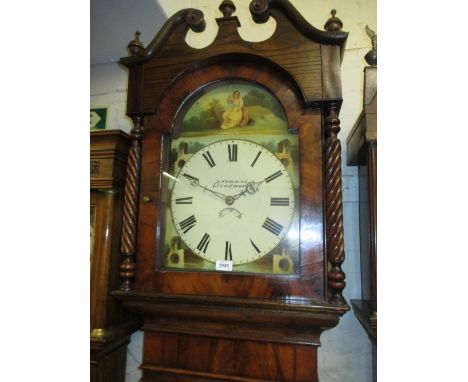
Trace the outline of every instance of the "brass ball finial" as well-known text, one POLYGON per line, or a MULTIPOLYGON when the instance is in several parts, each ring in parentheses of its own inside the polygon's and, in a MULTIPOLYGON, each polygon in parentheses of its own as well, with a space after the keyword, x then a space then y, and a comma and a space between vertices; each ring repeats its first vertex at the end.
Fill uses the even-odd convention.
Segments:
POLYGON ((128 45, 128 48, 132 56, 137 56, 142 54, 144 50, 144 46, 140 40, 139 41, 139 37, 141 33, 140 31, 136 31, 135 34, 135 39, 131 41, 128 45))
POLYGON ((223 0, 219 7, 219 10, 223 13, 223 17, 226 18, 231 17, 234 12, 235 12, 236 8, 234 4, 231 0, 223 0))
POLYGON ((343 25, 342 21, 337 17, 336 18, 336 13, 337 13, 336 9, 332 9, 331 12, 332 17, 326 22, 324 26, 325 30, 330 31, 339 31, 342 29, 343 25))

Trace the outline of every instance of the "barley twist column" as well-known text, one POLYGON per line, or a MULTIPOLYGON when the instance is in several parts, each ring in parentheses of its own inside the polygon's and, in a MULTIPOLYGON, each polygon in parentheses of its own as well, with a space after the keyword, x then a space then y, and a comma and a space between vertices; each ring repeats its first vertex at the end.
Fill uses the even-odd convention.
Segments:
POLYGON ((123 280, 120 289, 124 291, 131 291, 133 288, 133 281, 135 273, 136 242, 137 234, 138 205, 141 159, 141 150, 143 134, 143 116, 137 116, 133 118, 134 126, 131 132, 132 144, 129 152, 125 188, 125 193, 121 247, 121 251, 123 258, 120 267, 120 275, 123 280))
POLYGON ((326 106, 325 115, 325 186, 326 210, 326 241, 328 265, 328 276, 329 302, 335 305, 345 305, 346 302, 341 293, 345 287, 345 275, 341 267, 345 257, 344 246, 342 195, 341 160, 341 144, 337 136, 340 130, 340 121, 338 117, 338 106, 335 102, 326 106))

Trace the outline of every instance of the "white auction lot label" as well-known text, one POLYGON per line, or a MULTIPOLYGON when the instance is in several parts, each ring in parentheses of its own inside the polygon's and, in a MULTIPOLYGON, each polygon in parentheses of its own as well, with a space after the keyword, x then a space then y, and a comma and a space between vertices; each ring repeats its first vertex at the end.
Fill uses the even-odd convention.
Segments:
POLYGON ((233 261, 225 260, 216 260, 216 270, 221 271, 232 271, 233 269, 233 261))

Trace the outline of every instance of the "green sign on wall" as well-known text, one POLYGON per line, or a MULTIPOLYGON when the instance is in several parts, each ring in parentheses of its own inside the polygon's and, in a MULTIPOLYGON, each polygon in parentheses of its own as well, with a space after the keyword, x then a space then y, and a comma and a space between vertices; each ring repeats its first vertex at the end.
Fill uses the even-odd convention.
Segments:
POLYGON ((90 111, 90 126, 91 130, 105 129, 106 125, 107 113, 107 108, 91 108, 90 111))

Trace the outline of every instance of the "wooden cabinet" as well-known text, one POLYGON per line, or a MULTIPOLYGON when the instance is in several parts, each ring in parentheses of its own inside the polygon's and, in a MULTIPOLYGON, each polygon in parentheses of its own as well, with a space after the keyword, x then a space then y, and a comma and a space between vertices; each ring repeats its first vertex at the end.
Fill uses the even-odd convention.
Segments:
POLYGON ((374 380, 376 380, 376 354, 377 332, 377 66, 365 67, 364 74, 364 94, 363 109, 347 139, 348 156, 347 161, 349 166, 358 166, 359 182, 360 257, 361 263, 361 299, 351 301, 356 316, 366 331, 372 343, 373 351, 374 380))
POLYGON ((143 381, 308 381, 317 381, 317 352, 322 331, 338 324, 340 318, 349 308, 341 293, 345 287, 343 227, 341 188, 341 152, 339 111, 342 103, 340 69, 347 34, 333 11, 323 31, 311 26, 287 0, 251 1, 250 10, 255 22, 262 23, 273 17, 277 25, 275 33, 266 41, 250 42, 243 40, 238 33, 239 23, 232 1, 224 0, 219 7, 224 16, 216 19, 219 27, 218 35, 211 44, 201 49, 189 47, 185 40, 188 29, 201 34, 205 26, 203 12, 187 8, 173 15, 145 49, 137 37, 129 46, 131 55, 119 61, 129 69, 127 113, 134 123, 125 190, 120 291, 111 292, 130 311, 142 318, 144 334, 143 381))
POLYGON ((91 267, 91 310, 90 324, 91 332, 90 342, 91 348, 91 382, 124 381, 127 345, 131 334, 138 326, 138 320, 123 312, 118 302, 113 298, 109 296, 109 292, 117 288, 120 284, 118 267, 120 262, 120 240, 122 224, 123 202, 123 192, 129 144, 129 135, 121 131, 106 130, 91 133, 90 175, 91 181, 90 187, 91 267))

